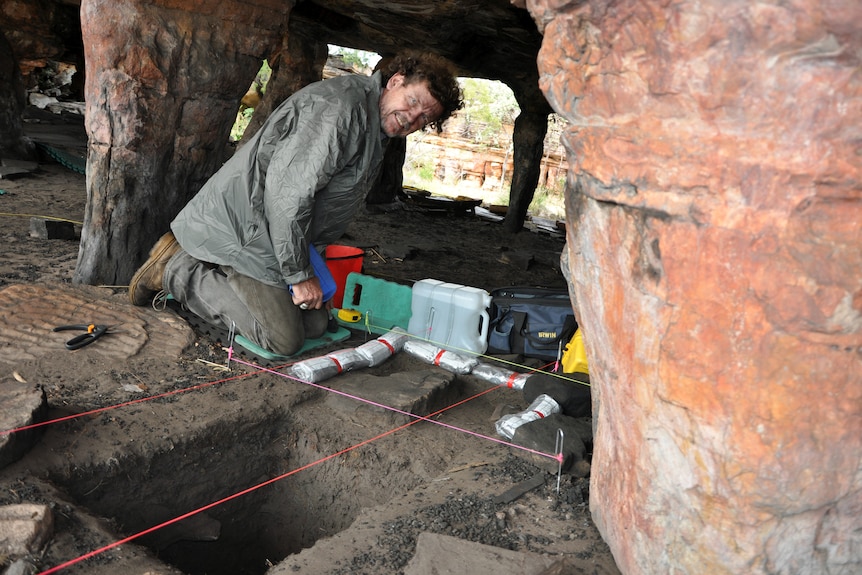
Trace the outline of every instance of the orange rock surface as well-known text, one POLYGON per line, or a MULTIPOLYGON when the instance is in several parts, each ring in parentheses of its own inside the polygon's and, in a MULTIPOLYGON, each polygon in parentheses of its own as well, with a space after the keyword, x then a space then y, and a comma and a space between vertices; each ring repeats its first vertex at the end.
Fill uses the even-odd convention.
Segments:
POLYGON ((862 77, 860 63, 862 6, 854 1, 769 3, 717 0, 666 4, 628 0, 564 4, 537 1, 530 12, 544 28, 545 40, 539 59, 542 87, 555 109, 572 122, 565 138, 573 175, 568 192, 568 248, 579 323, 585 331, 597 420, 591 495, 592 511, 623 573, 845 573, 862 571, 862 475, 862 213, 862 77))

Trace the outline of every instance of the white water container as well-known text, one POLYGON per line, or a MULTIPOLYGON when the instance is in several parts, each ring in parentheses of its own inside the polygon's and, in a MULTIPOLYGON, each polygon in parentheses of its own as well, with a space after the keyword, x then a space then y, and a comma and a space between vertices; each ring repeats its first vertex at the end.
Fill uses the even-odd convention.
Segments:
POLYGON ((412 288, 411 317, 408 327, 408 332, 422 340, 447 350, 461 353, 470 352, 480 354, 487 350, 487 339, 490 319, 488 309, 491 303, 491 295, 483 289, 444 282, 432 279, 425 279, 414 283, 412 288))

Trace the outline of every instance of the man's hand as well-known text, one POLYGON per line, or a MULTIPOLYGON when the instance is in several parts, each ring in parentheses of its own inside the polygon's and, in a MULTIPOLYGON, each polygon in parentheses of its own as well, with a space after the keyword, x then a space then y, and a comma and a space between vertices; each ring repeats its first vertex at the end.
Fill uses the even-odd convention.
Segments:
POLYGON ((323 305, 323 293, 319 281, 317 277, 313 277, 298 283, 292 285, 292 295, 293 303, 303 309, 320 309, 323 305))

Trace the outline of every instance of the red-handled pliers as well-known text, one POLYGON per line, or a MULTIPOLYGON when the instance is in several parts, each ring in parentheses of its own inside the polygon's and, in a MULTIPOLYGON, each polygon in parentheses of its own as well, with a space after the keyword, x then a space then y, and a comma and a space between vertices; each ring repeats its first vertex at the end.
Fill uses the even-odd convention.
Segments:
POLYGON ((93 324, 76 324, 72 325, 66 325, 53 328, 54 332, 73 330, 83 330, 86 332, 76 336, 66 342, 65 347, 70 350, 75 350, 90 344, 108 332, 110 326, 93 324))

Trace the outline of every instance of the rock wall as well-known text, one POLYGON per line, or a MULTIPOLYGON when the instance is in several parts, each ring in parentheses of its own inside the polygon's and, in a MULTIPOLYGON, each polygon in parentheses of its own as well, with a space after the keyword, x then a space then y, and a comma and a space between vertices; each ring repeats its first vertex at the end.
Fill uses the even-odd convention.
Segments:
POLYGON ((591 491, 591 510, 622 571, 627 574, 862 573, 862 172, 862 76, 860 72, 862 5, 856 0, 753 2, 746 0, 532 2, 527 5, 545 37, 539 60, 541 86, 555 110, 573 123, 564 137, 571 169, 567 192, 568 248, 573 296, 588 351, 597 424, 591 491))
POLYGON ((41 76, 45 73, 51 74, 50 67, 58 65, 67 69, 72 68, 79 72, 73 80, 72 94, 63 94, 83 100, 83 45, 81 39, 79 9, 80 2, 76 0, 31 0, 27 1, 11 0, 0 3, 0 23, 11 46, 21 72, 24 84, 27 89, 34 88, 41 84, 41 76))
POLYGON ((21 78, 20 72, 12 56, 12 51, 2 29, 0 29, 0 160, 4 157, 20 159, 26 159, 34 156, 33 145, 24 136, 22 121, 22 113, 25 106, 25 93, 21 78))
POLYGON ((89 195, 81 237, 81 247, 73 282, 88 284, 123 284, 146 258, 151 246, 168 228, 170 221, 228 156, 227 138, 241 99, 270 49, 279 44, 292 3, 284 0, 259 0, 252 4, 233 1, 212 3, 174 0, 82 0, 81 17, 87 67, 86 82, 86 128, 88 136, 87 182, 89 195))

